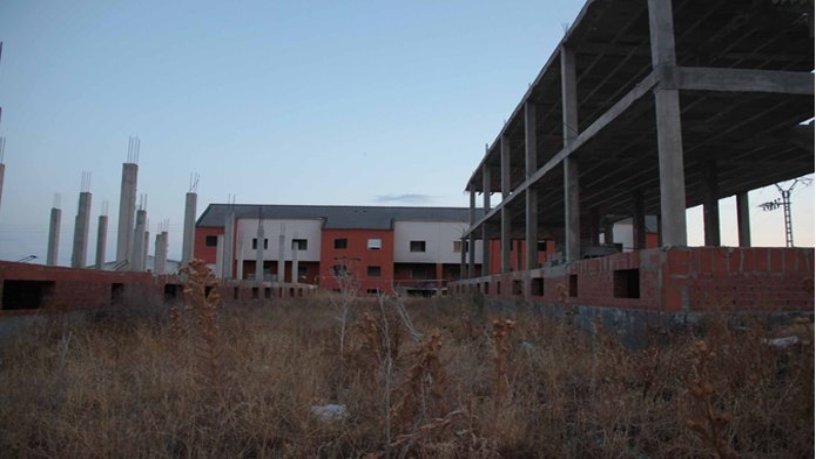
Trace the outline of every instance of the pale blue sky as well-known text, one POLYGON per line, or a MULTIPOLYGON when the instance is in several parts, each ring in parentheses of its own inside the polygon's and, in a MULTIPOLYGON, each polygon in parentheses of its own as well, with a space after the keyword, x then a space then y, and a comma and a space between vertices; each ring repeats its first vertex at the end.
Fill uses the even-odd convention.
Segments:
MULTIPOLYGON (((171 258, 179 257, 184 193, 192 170, 200 173, 199 214, 209 202, 224 202, 231 193, 241 203, 398 205, 468 205, 462 187, 484 152, 484 144, 493 139, 583 4, 582 0, 490 2, 460 1, 237 2, 213 1, 55 1, 3 0, 0 4, 0 39, 4 44, 0 73, 1 135, 6 136, 6 178, 0 210, 0 259, 17 259, 33 253, 44 259, 49 213, 54 193, 60 193, 63 212, 60 260, 67 265, 82 170, 92 171, 93 209, 91 247, 95 244, 95 223, 103 200, 110 201, 109 258, 113 257, 122 162, 126 159, 128 135, 141 137, 139 193, 147 193, 151 233, 162 219, 171 219, 171 258)), ((798 245, 813 245, 813 188, 799 190, 794 197, 795 234, 798 245)), ((782 212, 764 213, 754 208, 754 241, 762 245, 784 245, 782 212)), ((733 199, 722 202, 723 242, 734 245, 733 199)), ((690 211, 690 243, 702 242, 698 208, 690 211)), ((752 204, 775 198, 774 191, 752 193, 752 204)))

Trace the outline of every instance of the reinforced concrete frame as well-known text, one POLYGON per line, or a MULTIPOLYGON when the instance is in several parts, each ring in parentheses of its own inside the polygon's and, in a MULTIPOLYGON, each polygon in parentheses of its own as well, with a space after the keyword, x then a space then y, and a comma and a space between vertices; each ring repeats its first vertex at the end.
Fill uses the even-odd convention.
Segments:
MULTIPOLYGON (((484 255, 482 276, 490 275, 489 240, 500 239, 501 272, 510 272, 510 254, 515 240, 526 240, 526 268, 538 267, 537 241, 547 238, 557 240, 562 262, 570 263, 583 258, 587 248, 598 243, 602 231, 605 244, 611 244, 611 223, 632 216, 635 249, 645 248, 645 216, 656 215, 659 223, 659 242, 662 247, 687 246, 686 208, 703 204, 706 246, 720 246, 718 199, 736 195, 740 247, 750 246, 747 191, 813 172, 814 45, 812 32, 813 6, 807 2, 759 2, 717 0, 703 4, 687 0, 589 0, 494 140, 467 182, 471 211, 476 210, 476 193, 482 193, 484 215, 473 219, 463 238, 471 260, 475 239, 481 239, 484 255), (502 200, 491 207, 491 194, 499 190, 502 200)), ((476 276, 469 262, 468 276, 476 276)))

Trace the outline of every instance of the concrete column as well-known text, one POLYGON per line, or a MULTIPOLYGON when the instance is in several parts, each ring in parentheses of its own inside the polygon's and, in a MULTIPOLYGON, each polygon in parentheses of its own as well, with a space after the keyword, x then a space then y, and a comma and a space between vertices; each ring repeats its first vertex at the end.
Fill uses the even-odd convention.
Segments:
MULTIPOLYGON (((486 163, 482 165, 483 188, 483 205, 485 216, 490 210, 491 178, 491 170, 486 163)), ((487 225, 486 221, 482 226, 482 243, 483 247, 482 268, 482 276, 490 274, 490 264, 489 243, 487 225)))
POLYGON ((59 243, 61 219, 61 209, 53 208, 51 210, 48 241, 47 250, 46 262, 48 266, 58 266, 58 261, 59 243))
POLYGON ((223 279, 223 259, 224 239, 223 235, 218 235, 217 238, 216 251, 215 274, 216 278, 223 279))
POLYGON ((146 210, 138 210, 136 213, 136 221, 131 239, 133 242, 131 253, 127 258, 128 260, 128 270, 133 271, 144 271, 145 268, 144 251, 145 240, 146 210))
MULTIPOLYGON (((510 212, 507 206, 502 206, 501 211, 501 271, 504 273, 511 271, 511 246, 512 242, 511 237, 512 229, 512 225, 510 212)), ((502 136, 500 140, 501 171, 501 185, 502 201, 506 201, 511 192, 510 157, 510 149, 509 140, 506 136, 502 136)))
POLYGON ((235 259, 234 255, 235 239, 235 212, 230 207, 225 218, 224 243, 224 267, 222 272, 225 279, 233 279, 234 277, 233 264, 235 259))
MULTIPOLYGON (((565 238, 565 254, 568 262, 580 259, 580 230, 579 177, 578 164, 574 158, 566 157, 564 163, 565 238)), ((577 86, 574 51, 563 45, 561 51, 562 108, 563 138, 565 147, 570 145, 578 135, 577 86)))
POLYGON ((470 191, 469 224, 470 232, 467 241, 467 245, 465 246, 465 241, 463 238, 463 250, 467 249, 467 264, 468 262, 467 271, 462 271, 462 278, 475 277, 475 248, 474 241, 475 239, 473 234, 474 230, 475 218, 476 194, 474 187, 471 184, 470 191))
POLYGON ((265 236, 263 224, 263 220, 259 218, 258 227, 256 235, 256 254, 255 277, 256 282, 260 283, 264 281, 263 273, 264 259, 264 244, 265 236))
POLYGON ((485 215, 488 213, 491 207, 490 197, 491 193, 491 169, 485 163, 482 168, 483 186, 483 206, 485 215))
POLYGON ((736 203, 737 211, 738 229, 739 247, 750 247, 751 244, 749 209, 749 203, 748 192, 736 193, 736 203))
POLYGON ((703 165, 703 206, 704 234, 705 246, 717 247, 721 245, 719 215, 716 162, 712 161, 706 161, 703 165))
POLYGON ((604 229, 603 227, 604 235, 604 245, 610 245, 614 243, 614 223, 611 219, 607 218, 604 223, 604 229))
POLYGON ((641 190, 637 190, 632 193, 632 214, 633 236, 633 249, 646 249, 646 238, 645 215, 643 197, 641 190))
POLYGON ((197 204, 197 193, 191 192, 186 193, 185 206, 184 222, 182 240, 182 264, 189 262, 194 256, 195 221, 196 220, 197 204))
POLYGON ((156 233, 154 252, 154 274, 158 275, 162 275, 166 273, 166 262, 167 252, 168 232, 162 232, 157 234, 156 233))
POLYGON ((243 239, 239 237, 237 242, 236 267, 236 279, 243 281, 244 277, 243 272, 244 259, 243 244, 243 239))
MULTIPOLYGON (((142 248, 143 252, 141 260, 142 264, 142 268, 141 271, 147 271, 147 266, 149 249, 150 233, 148 229, 146 223, 145 229, 142 248)), ((155 262, 155 256, 153 261, 155 262)), ((155 269, 155 263, 153 268, 155 269)))
POLYGON ((280 230, 278 248, 277 273, 278 283, 285 283, 285 226, 281 224, 280 230))
MULTIPOLYGON (((660 85, 654 90, 657 134, 661 204, 661 224, 662 246, 687 246, 687 241, 685 181, 680 107, 678 90, 668 89, 660 85)), ((672 0, 648 0, 652 63, 655 70, 676 65, 672 4, 672 0)))
POLYGON ((78 211, 75 220, 71 265, 74 268, 83 268, 86 266, 91 207, 92 196, 90 192, 81 192, 79 196, 78 211))
POLYGON ((133 163, 124 163, 122 170, 122 179, 121 183, 117 237, 117 247, 116 262, 126 261, 131 254, 133 244, 134 216, 136 209, 137 177, 138 173, 138 165, 133 163))
POLYGON ((299 281, 297 272, 299 267, 298 253, 298 249, 293 240, 298 238, 298 234, 294 232, 293 236, 292 253, 292 265, 291 267, 292 271, 290 276, 291 278, 291 282, 297 283, 299 281))
POLYGON ((98 220, 97 243, 96 248, 95 269, 103 269, 105 261, 108 219, 107 215, 100 215, 98 220))
POLYGON ((490 246, 488 237, 487 221, 482 226, 481 232, 483 253, 482 260, 482 277, 490 274, 490 246))
MULTIPOLYGON (((525 226, 526 252, 526 269, 538 268, 538 191, 529 186, 526 191, 525 226)), ((537 119, 536 106, 528 100, 525 104, 525 174, 528 179, 535 173, 538 167, 537 163, 538 159, 537 154, 537 133, 536 129, 537 119)))
POLYGON ((2 194, 4 182, 5 169, 5 165, 4 163, 0 163, 0 203, 2 200, 2 194))

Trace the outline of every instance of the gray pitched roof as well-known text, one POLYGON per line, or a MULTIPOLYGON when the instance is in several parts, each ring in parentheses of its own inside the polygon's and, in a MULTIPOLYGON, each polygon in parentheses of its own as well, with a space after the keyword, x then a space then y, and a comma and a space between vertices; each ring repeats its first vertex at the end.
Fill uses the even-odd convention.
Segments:
MULTIPOLYGON (((395 207, 373 206, 334 206, 312 205, 266 205, 234 204, 233 208, 237 219, 261 218, 266 219, 320 219, 324 221, 324 229, 392 229, 394 221, 427 221, 450 222, 467 222, 469 217, 469 208, 439 207, 395 207)), ((196 227, 224 227, 229 204, 210 204, 197 221, 196 227)), ((483 214, 483 209, 476 208, 476 219, 480 219, 483 214)))

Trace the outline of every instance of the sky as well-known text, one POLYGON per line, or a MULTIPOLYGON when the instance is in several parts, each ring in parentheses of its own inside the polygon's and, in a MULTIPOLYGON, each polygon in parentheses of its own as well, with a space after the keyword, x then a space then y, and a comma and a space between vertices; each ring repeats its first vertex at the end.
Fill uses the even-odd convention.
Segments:
MULTIPOLYGON (((199 215, 208 203, 225 202, 233 195, 237 203, 375 205, 468 206, 464 185, 483 155, 485 143, 492 141, 579 11, 584 0, 448 1, 213 1, 3 0, 0 4, 0 40, 4 45, 0 69, 0 134, 6 138, 6 172, 0 212, 0 259, 15 260, 31 255, 45 259, 50 209, 57 198, 63 211, 59 263, 68 265, 82 171, 92 173, 93 213, 88 259, 93 261, 97 218, 105 201, 109 202, 108 259, 114 258, 121 165, 127 158, 128 136, 140 137, 138 192, 146 194, 151 234, 163 220, 170 220, 170 258, 180 258, 184 199, 193 172, 199 174, 199 215)), ((779 196, 773 188, 751 192, 752 237, 755 245, 784 246, 783 211, 763 212, 755 205, 779 196)), ((797 245, 813 246, 814 186, 796 189, 793 199, 794 235, 797 245)), ((723 244, 736 245, 736 213, 733 198, 721 201, 723 244)), ((689 244, 702 245, 702 211, 689 209, 689 244)))

